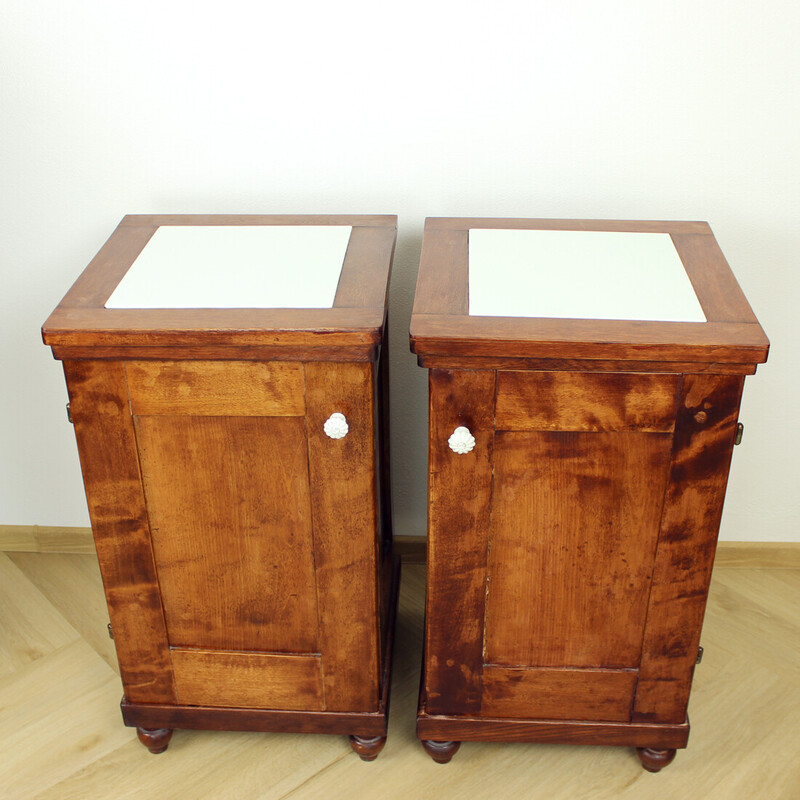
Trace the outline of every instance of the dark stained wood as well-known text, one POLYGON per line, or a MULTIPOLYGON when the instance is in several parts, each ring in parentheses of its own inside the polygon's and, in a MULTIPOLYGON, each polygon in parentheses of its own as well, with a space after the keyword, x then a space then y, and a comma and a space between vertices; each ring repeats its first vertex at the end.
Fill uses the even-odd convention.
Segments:
POLYGON ((753 364, 685 362, 591 359, 523 358, 492 356, 473 357, 469 356, 429 355, 418 355, 418 366, 433 369, 443 368, 456 369, 482 369, 505 370, 605 372, 648 373, 672 373, 679 374, 685 372, 721 374, 755 374, 757 365, 753 364))
POLYGON ((769 343, 760 326, 752 323, 724 322, 697 323, 574 319, 458 316, 443 314, 414 314, 411 323, 412 351, 419 355, 544 358, 723 362, 756 364, 766 361, 769 343))
POLYGON ((133 422, 129 414, 124 368, 119 362, 67 361, 64 368, 98 558, 105 585, 109 612, 125 695, 135 702, 173 703, 175 698, 167 637, 138 462, 133 422))
POLYGON ((375 451, 373 368, 372 364, 309 364, 305 365, 309 475, 312 487, 326 487, 312 492, 311 502, 319 618, 319 648, 323 655, 323 674, 326 711, 373 711, 378 707, 380 644, 379 598, 377 580, 379 551, 375 451), (333 440, 323 432, 324 422, 335 412, 344 413, 350 429, 345 438, 333 440))
POLYGON ((173 648, 171 654, 173 663, 177 702, 182 705, 257 708, 271 708, 284 710, 323 711, 321 671, 321 659, 319 655, 278 654, 213 651, 195 649, 173 648))
POLYGON ((636 670, 568 669, 550 669, 510 667, 483 665, 483 688, 484 692, 481 715, 488 717, 628 721, 637 677, 636 670))
POLYGON ((637 748, 637 754, 644 768, 651 773, 656 773, 673 761, 676 753, 674 749, 661 750, 649 748, 637 748))
POLYGON ((205 343, 217 347, 225 345, 237 346, 282 345, 297 347, 359 347, 367 349, 380 342, 380 331, 383 321, 383 308, 350 309, 346 308, 313 309, 136 309, 65 308, 58 307, 43 326, 43 339, 47 345, 116 347, 183 346, 202 347, 205 343))
POLYGON ((714 236, 682 233, 673 233, 671 238, 688 274, 708 321, 733 321, 757 324, 757 320, 726 260, 714 236))
POLYGON ((208 345, 186 346, 176 345, 169 347, 150 347, 116 346, 101 347, 85 346, 52 346, 52 353, 57 360, 93 359, 134 360, 209 360, 288 361, 303 362, 310 361, 375 361, 380 347, 377 343, 370 348, 361 346, 349 347, 284 346, 280 345, 272 346, 251 345, 237 346, 212 346, 208 345))
POLYGON ((357 735, 367 738, 386 735, 386 716, 382 708, 374 712, 355 712, 293 711, 248 708, 232 708, 200 706, 140 704, 132 704, 123 699, 121 706, 124 722, 128 727, 168 725, 175 729, 198 730, 220 730, 357 735))
POLYGON ((436 763, 443 764, 449 763, 453 756, 458 750, 460 746, 461 742, 448 741, 444 742, 440 741, 423 740, 422 745, 425 750, 436 763))
POLYGON ((634 745, 647 769, 661 769, 687 743, 689 728, 686 711, 720 518, 743 381, 768 355, 769 343, 742 294, 706 223, 544 220, 434 219, 427 223, 411 329, 411 345, 421 365, 431 369, 429 496, 429 569, 424 666, 416 735, 425 742, 521 741, 634 745), (670 234, 709 321, 702 323, 540 318, 470 317, 464 307, 453 309, 450 297, 466 295, 468 248, 455 255, 446 245, 473 228, 636 231, 670 234), (436 389, 441 375, 456 387, 482 381, 469 391, 475 436, 491 439, 485 465, 440 455, 462 395, 436 389))
POLYGON ((589 220, 530 218, 439 218, 426 218, 426 227, 432 230, 462 230, 474 228, 511 229, 567 230, 659 233, 677 233, 713 235, 707 222, 700 221, 694 222, 627 220, 589 220))
POLYGON ((430 396, 428 585, 425 640, 425 689, 430 712, 478 714, 481 702, 482 643, 486 587, 486 560, 491 496, 495 376, 493 372, 450 372, 430 371, 430 396), (448 438, 457 426, 466 426, 476 438, 475 448, 468 454, 456 454, 448 447, 448 438))
POLYGON ((704 613, 732 452, 743 382, 740 377, 686 375, 683 380, 674 438, 674 448, 660 532, 644 637, 640 674, 633 711, 635 721, 678 722, 685 717, 704 613), (706 415, 702 423, 696 417, 701 411, 706 415))
POLYGON ((447 230, 439 232, 434 236, 426 235, 423 239, 422 251, 413 311, 414 314, 468 314, 468 230, 447 230))
POLYGON ((431 715, 423 711, 417 717, 417 737, 423 740, 467 741, 531 742, 577 744, 598 744, 637 747, 651 747, 661 749, 686 747, 689 735, 689 724, 658 724, 619 722, 598 722, 567 720, 556 721, 552 720, 508 719, 445 715, 431 715))
POLYGON ((337 308, 354 308, 385 307, 396 238, 396 229, 391 227, 353 227, 333 305, 337 308))
POLYGON ((153 754, 159 754, 165 752, 169 744, 173 731, 169 729, 161 729, 149 730, 141 727, 137 729, 137 735, 141 743, 153 754))
POLYGON ((385 745, 386 741, 386 736, 379 736, 366 738, 364 737, 351 735, 349 738, 352 749, 358 754, 362 761, 370 762, 375 760, 385 745))
POLYGON ((190 414, 196 416, 303 416, 305 412, 303 367, 301 363, 283 362, 262 363, 229 361, 153 362, 131 361, 125 365, 132 411, 133 415, 167 415, 190 414))
POLYGON ((667 432, 673 430, 679 380, 676 375, 588 374, 572 372, 501 372, 497 376, 496 426, 498 430, 615 431, 667 432))
POLYGON ((316 652, 318 627, 305 422, 302 417, 168 416, 135 417, 140 460, 154 551, 170 645, 250 651, 316 652))
POLYGON ((672 442, 669 434, 542 432, 520 433, 499 431, 495 435, 491 530, 489 544, 485 653, 488 663, 524 666, 634 668, 638 666, 672 442))

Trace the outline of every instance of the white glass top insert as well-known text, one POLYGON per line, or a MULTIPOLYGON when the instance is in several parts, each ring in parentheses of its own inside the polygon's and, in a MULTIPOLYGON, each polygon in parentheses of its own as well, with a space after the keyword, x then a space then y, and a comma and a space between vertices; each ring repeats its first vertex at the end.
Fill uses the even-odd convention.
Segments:
POLYGON ((158 228, 105 304, 108 309, 140 308, 332 308, 352 228, 348 226, 268 226, 162 226, 158 228))
POLYGON ((651 233, 487 229, 469 229, 469 314, 473 316, 496 316, 706 322, 706 318, 669 233, 651 233))

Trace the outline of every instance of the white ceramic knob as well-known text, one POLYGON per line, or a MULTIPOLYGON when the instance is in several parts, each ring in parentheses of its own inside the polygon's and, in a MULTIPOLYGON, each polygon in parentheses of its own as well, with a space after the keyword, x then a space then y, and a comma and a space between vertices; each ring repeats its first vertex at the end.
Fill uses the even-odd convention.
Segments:
POLYGON ((469 429, 463 426, 458 426, 448 439, 448 444, 451 450, 458 454, 465 454, 471 452, 475 446, 476 441, 469 429))
POLYGON ((346 418, 342 413, 334 412, 325 422, 323 428, 326 435, 333 439, 340 439, 347 435, 349 428, 346 418))

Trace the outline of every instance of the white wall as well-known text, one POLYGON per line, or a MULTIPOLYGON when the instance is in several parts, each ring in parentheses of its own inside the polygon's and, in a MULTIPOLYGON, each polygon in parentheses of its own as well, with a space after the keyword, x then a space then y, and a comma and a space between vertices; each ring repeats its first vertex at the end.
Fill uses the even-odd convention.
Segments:
POLYGON ((747 381, 742 416, 747 428, 744 445, 736 450, 721 537, 742 540, 799 540, 800 501, 797 308, 800 284, 795 263, 800 247, 799 5, 784 0, 697 0, 535 3, 360 2, 273 4, 250 2, 216 2, 0 1, 0 275, 2 282, 0 425, 0 524, 87 525, 88 521, 61 371, 39 339, 39 325, 125 213, 205 212, 398 213, 401 221, 392 292, 393 474, 397 533, 422 534, 425 526, 426 377, 408 350, 407 329, 425 215, 455 215, 707 219, 772 342, 771 360, 747 381))

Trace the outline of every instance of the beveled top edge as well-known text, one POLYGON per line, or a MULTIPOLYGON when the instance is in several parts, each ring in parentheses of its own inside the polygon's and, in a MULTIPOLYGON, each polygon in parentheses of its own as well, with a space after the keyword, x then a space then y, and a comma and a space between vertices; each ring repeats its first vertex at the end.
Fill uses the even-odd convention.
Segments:
POLYGON ((161 215, 129 214, 124 216, 119 225, 122 226, 151 225, 161 226, 238 225, 343 225, 357 227, 397 227, 397 215, 328 215, 324 214, 308 215, 292 215, 270 214, 266 215, 244 214, 167 214, 161 215))
POLYGON ((472 228, 591 231, 632 232, 687 233, 713 235, 710 225, 705 221, 653 220, 585 219, 528 218, 444 217, 428 217, 425 221, 426 229, 468 230, 472 228))

